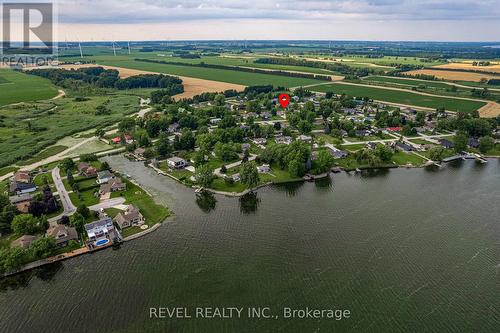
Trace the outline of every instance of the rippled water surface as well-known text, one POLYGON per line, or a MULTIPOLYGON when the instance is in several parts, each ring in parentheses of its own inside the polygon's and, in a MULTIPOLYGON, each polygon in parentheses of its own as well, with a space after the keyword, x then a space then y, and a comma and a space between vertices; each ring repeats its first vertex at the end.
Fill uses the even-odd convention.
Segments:
POLYGON ((116 170, 124 170, 148 189, 158 201, 166 203, 176 214, 159 229, 146 237, 125 244, 116 250, 106 250, 0 281, 0 332, 253 332, 266 331, 297 332, 364 331, 495 332, 500 326, 500 312, 498 286, 500 274, 500 163, 495 159, 484 165, 468 162, 448 166, 440 170, 401 169, 356 175, 336 174, 321 182, 269 187, 258 191, 257 196, 240 199, 220 196, 197 198, 192 191, 137 164, 115 156, 107 160, 116 170), (198 306, 267 306, 280 315, 283 307, 350 309, 351 318, 340 321, 329 319, 233 319, 219 320, 197 319, 149 319, 149 307, 178 306, 192 308, 198 306))

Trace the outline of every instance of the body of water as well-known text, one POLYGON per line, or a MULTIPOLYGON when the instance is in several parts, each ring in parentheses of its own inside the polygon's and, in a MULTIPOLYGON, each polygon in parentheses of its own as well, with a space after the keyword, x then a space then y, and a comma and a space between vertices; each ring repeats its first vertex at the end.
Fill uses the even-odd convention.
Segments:
POLYGON ((484 165, 469 161, 438 169, 396 169, 352 175, 340 173, 318 182, 267 187, 241 199, 213 196, 197 197, 192 190, 154 173, 140 163, 128 161, 120 157, 112 157, 107 160, 116 170, 124 170, 148 189, 158 201, 168 204, 175 214, 158 231, 113 250, 109 249, 3 280, 0 284, 0 332, 325 332, 338 331, 373 332, 495 332, 500 326, 500 299, 498 291, 500 272, 500 163, 495 159, 484 165), (150 307, 185 307, 194 314, 194 307, 269 307, 277 319, 259 319, 150 319, 150 307), (281 312, 286 308, 346 309, 350 311, 349 319, 284 319, 281 312))

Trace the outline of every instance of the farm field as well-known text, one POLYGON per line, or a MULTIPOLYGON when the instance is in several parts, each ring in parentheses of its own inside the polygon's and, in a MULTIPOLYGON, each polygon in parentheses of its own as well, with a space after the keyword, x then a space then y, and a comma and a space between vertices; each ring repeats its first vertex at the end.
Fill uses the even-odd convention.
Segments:
POLYGON ((39 77, 37 77, 18 72, 8 69, 2 68, 0 71, 0 106, 15 103, 32 101, 48 99, 54 97, 58 94, 58 90, 49 80, 39 77))
POLYGON ((266 85, 271 84, 275 86, 292 87, 303 86, 318 83, 318 80, 305 78, 299 78, 268 74, 252 73, 229 70, 171 65, 136 61, 125 57, 108 60, 109 56, 98 61, 99 57, 94 57, 98 64, 103 65, 113 66, 167 74, 217 81, 249 86, 252 85, 266 85))
POLYGON ((391 83, 410 86, 410 87, 415 86, 424 85, 428 87, 442 88, 444 89, 452 87, 450 84, 443 83, 443 82, 427 80, 425 82, 424 80, 410 79, 396 77, 380 76, 369 76, 364 78, 363 77, 363 81, 370 81, 386 83, 391 83))
POLYGON ((139 111, 139 99, 135 96, 115 94, 103 96, 90 97, 86 102, 76 102, 68 97, 48 102, 21 104, 6 106, 0 109, 1 113, 4 117, 3 121, 4 127, 0 127, 0 166, 8 165, 22 159, 26 159, 34 156, 47 147, 55 144, 59 139, 87 129, 100 127, 120 121, 124 115, 139 111), (110 114, 96 115, 94 110, 100 105, 105 105, 110 114))
POLYGON ((456 63, 451 63, 440 65, 434 66, 434 68, 455 69, 467 70, 476 71, 495 72, 500 74, 500 64, 494 64, 487 66, 473 66, 471 62, 466 63, 464 62, 454 62, 456 63))
POLYGON ((422 58, 411 57, 407 57, 385 56, 378 58, 372 58, 355 55, 345 55, 341 57, 332 57, 332 55, 320 55, 310 59, 320 59, 343 63, 343 64, 350 65, 350 63, 355 64, 376 65, 380 66, 391 67, 395 64, 422 65, 431 66, 443 64, 445 62, 439 61, 435 61, 425 62, 421 61, 422 58))
POLYGON ((308 88, 319 92, 333 92, 337 94, 345 94, 357 97, 368 97, 372 99, 386 102, 430 108, 434 109, 442 107, 450 111, 456 111, 471 112, 477 110, 486 104, 486 102, 473 101, 469 100, 462 100, 451 98, 436 96, 421 95, 416 93, 403 91, 384 89, 384 88, 360 86, 351 84, 341 84, 331 83, 333 84, 321 85, 308 88))
POLYGON ((420 69, 406 72, 403 74, 410 75, 417 75, 422 74, 429 75, 433 75, 438 78, 451 81, 468 81, 479 82, 483 79, 489 80, 490 79, 496 78, 500 77, 489 74, 478 73, 462 71, 464 72, 458 71, 437 70, 431 69, 420 69))

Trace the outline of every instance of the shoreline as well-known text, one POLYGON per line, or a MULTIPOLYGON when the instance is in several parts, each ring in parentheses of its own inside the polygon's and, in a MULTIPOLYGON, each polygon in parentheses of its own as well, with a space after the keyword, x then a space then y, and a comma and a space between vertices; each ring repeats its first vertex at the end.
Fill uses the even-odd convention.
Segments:
MULTIPOLYGON (((288 181, 278 182, 267 182, 250 189, 247 189, 241 192, 228 192, 211 189, 204 189, 213 194, 223 195, 227 197, 237 198, 271 185, 276 185, 301 182, 312 182, 329 177, 331 173, 338 173, 342 171, 349 173, 353 171, 358 172, 369 170, 392 169, 404 168, 409 169, 424 168, 432 165, 436 166, 436 164, 431 165, 411 166, 388 165, 369 167, 371 166, 365 166, 354 168, 333 167, 328 171, 318 175, 307 175, 299 179, 293 179, 288 181)), ((3 274, 2 278, 16 275, 20 273, 44 266, 76 257, 82 255, 91 253, 97 251, 90 251, 85 246, 67 253, 61 254, 32 262, 26 264, 17 270, 3 274)), ((137 239, 147 235, 159 229, 164 222, 174 215, 170 214, 165 220, 154 225, 147 229, 124 238, 121 243, 123 243, 137 239)), ((157 174, 169 177, 178 183, 194 190, 200 188, 195 186, 188 186, 184 184, 177 178, 149 164, 145 167, 150 167, 157 172, 157 174), (163 172, 158 172, 158 170, 163 172)), ((133 183, 138 186, 150 196, 152 195, 145 189, 134 179, 128 178, 133 183)), ((499 159, 498 155, 492 157, 486 156, 483 158, 492 159, 499 159)), ((476 164, 479 161, 475 160, 476 164)))

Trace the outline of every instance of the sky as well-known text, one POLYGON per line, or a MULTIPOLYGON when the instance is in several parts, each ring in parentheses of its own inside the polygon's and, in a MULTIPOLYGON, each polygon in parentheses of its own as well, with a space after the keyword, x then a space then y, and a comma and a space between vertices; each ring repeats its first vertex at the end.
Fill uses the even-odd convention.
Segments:
POLYGON ((327 40, 412 40, 435 41, 500 41, 500 0, 314 0, 310 1, 296 0, 150 0, 58 0, 58 34, 60 40, 114 40, 118 41, 151 40, 260 40, 293 40, 304 39, 327 40))

